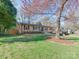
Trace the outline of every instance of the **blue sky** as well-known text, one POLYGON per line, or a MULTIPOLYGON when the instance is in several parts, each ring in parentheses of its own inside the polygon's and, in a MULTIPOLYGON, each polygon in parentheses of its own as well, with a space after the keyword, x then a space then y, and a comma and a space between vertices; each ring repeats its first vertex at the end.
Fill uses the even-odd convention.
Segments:
MULTIPOLYGON (((40 21, 40 19, 46 16, 50 17, 50 20, 53 21, 57 19, 57 17, 54 15, 56 11, 57 12, 57 10, 59 10, 60 3, 62 0, 57 0, 58 2, 52 7, 47 11, 46 12, 49 12, 54 14, 48 14, 48 15, 36 15, 32 17, 34 19, 34 21, 40 21)), ((17 12, 17 17, 16 18, 17 18, 17 20, 21 18, 22 19, 21 17, 21 11, 20 11, 21 5, 22 3, 21 3, 21 0, 15 0, 15 4, 14 4, 17 9, 18 12, 17 12)), ((66 16, 65 15, 68 15, 68 13, 67 12, 71 10, 67 9, 64 11, 62 15, 66 16)), ((79 16, 79 11, 76 12, 76 14, 74 15, 79 16)), ((24 20, 24 22, 27 22, 27 18, 24 20)), ((73 4, 74 2, 72 3, 73 4)), ((31 1, 31 0, 30 0, 31 1)), ((74 0, 73 0, 74 1, 74 0)), ((74 7, 74 6, 73 6, 74 7)), ((20 21, 21 21, 21 20, 20 21)), ((62 23, 63 23, 63 22, 62 23)))
MULTIPOLYGON (((57 10, 57 7, 56 6, 57 6, 57 4, 55 4, 54 7, 47 11, 46 12, 50 12, 51 13, 52 12, 52 14, 48 14, 48 15, 37 15, 33 17, 36 17, 34 19, 37 18, 38 20, 41 20, 39 19, 40 17, 48 16, 48 17, 51 17, 50 19, 54 19, 55 17, 54 17, 56 15, 52 16, 53 14, 55 14, 56 11, 57 10), (53 9, 52 11, 51 9, 53 9), (52 16, 52 17, 51 16, 52 16)), ((18 13, 17 13, 18 14, 17 17, 20 17, 20 13, 21 11, 20 11, 20 7, 21 7, 21 0, 15 0, 15 4, 14 4, 17 9, 18 13)))

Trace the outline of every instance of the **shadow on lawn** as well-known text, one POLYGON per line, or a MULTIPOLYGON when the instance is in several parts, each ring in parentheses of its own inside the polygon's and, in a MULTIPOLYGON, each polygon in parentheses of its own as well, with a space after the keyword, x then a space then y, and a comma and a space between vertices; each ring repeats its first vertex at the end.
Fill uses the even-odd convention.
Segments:
POLYGON ((2 40, 0 40, 1 43, 10 43, 19 42, 23 42, 36 41, 40 41, 48 39, 47 38, 47 36, 36 36, 34 37, 25 37, 17 38, 19 37, 11 38, 6 39, 8 38, 6 38, 2 40))
POLYGON ((1 34, 0 32, 0 38, 5 37, 13 37, 23 35, 23 34, 12 35, 10 34, 1 34))

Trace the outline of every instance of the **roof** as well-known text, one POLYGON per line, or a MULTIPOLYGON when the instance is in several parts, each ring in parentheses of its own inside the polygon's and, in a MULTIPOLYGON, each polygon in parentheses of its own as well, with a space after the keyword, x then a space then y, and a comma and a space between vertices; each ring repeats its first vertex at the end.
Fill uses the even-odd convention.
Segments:
POLYGON ((46 26, 37 24, 33 24, 23 23, 16 23, 19 24, 25 25, 36 26, 46 27, 50 27, 53 28, 50 26, 46 26))

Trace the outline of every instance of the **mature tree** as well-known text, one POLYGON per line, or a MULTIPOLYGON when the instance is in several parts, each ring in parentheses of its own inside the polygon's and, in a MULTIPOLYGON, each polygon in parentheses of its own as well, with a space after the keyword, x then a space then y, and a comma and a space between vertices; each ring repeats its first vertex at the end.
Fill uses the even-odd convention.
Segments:
MULTIPOLYGON (((74 11, 75 11, 75 10, 78 6, 79 4, 79 0, 59 0, 61 1, 57 0, 31 0, 33 1, 29 0, 29 2, 26 0, 22 0, 23 6, 22 4, 22 9, 24 13, 31 16, 31 15, 38 14, 44 14, 44 10, 45 11, 51 8, 51 7, 55 7, 53 5, 58 3, 56 2, 60 2, 60 3, 58 7, 58 11, 56 13, 57 18, 58 16, 57 22, 56 35, 56 37, 59 37, 60 31, 60 22, 63 16, 62 15, 65 10, 69 11, 68 10, 73 10, 73 11, 70 11, 72 13, 74 11), (74 8, 72 9, 72 7, 74 4, 74 8), (76 3, 73 3, 74 2, 76 3)), ((65 16, 64 18, 66 18, 65 16)), ((53 10, 53 9, 52 8, 52 10, 53 10)), ((45 12, 45 14, 46 14, 46 13, 45 12)))
POLYGON ((0 0, 0 25, 5 28, 8 28, 15 23, 15 19, 16 11, 15 7, 13 5, 10 0, 0 0))
POLYGON ((66 11, 66 15, 68 12, 68 15, 64 16, 65 20, 64 18, 65 25, 65 29, 66 27, 68 30, 68 28, 74 31, 74 30, 78 30, 79 28, 78 23, 79 25, 79 19, 78 10, 79 6, 78 8, 79 4, 78 0, 72 0, 70 1, 66 4, 66 9, 64 9, 68 11, 66 11), (71 3, 71 1, 72 1, 72 2, 71 3), (72 6, 69 6, 70 5, 72 6), (67 10, 68 9, 70 10, 67 10))

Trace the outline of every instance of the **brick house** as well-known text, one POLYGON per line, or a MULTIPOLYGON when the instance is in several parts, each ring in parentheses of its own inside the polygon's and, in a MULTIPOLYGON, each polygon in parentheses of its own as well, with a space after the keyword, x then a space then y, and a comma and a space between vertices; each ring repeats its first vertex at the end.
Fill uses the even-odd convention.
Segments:
POLYGON ((53 27, 50 26, 46 26, 39 24, 40 25, 36 24, 31 24, 21 23, 17 23, 16 26, 18 33, 27 33, 38 32, 36 33, 41 32, 41 33, 46 32, 52 32, 53 31, 53 27))

